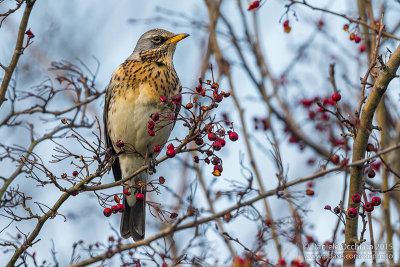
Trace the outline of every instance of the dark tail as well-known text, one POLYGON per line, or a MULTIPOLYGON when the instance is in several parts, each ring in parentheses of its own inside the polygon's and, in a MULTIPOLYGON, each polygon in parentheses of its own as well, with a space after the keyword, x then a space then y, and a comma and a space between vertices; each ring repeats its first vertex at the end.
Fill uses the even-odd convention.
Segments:
POLYGON ((127 238, 131 237, 136 241, 143 239, 145 235, 145 205, 146 195, 144 192, 144 200, 135 201, 133 206, 129 206, 126 199, 126 197, 124 194, 124 200, 125 210, 121 218, 120 232, 123 237, 127 238))

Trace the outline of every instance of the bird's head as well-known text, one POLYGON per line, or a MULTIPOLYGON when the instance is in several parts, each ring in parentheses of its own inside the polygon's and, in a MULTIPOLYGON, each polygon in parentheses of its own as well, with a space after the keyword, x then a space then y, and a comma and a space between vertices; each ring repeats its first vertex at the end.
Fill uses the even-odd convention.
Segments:
POLYGON ((143 34, 138 41, 133 53, 128 59, 153 62, 157 62, 168 65, 172 65, 173 56, 177 43, 190 35, 184 33, 178 34, 174 34, 168 31, 161 29, 153 29, 143 34))

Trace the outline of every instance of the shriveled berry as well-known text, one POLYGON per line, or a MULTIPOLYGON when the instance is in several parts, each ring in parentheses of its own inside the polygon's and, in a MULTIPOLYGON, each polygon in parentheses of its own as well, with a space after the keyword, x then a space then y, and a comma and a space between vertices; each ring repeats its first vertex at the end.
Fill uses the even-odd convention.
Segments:
POLYGON ((358 212, 357 211, 355 208, 349 208, 347 212, 347 213, 350 218, 354 218, 356 217, 358 212))
POLYGON ((138 193, 136 196, 136 200, 139 201, 143 201, 144 199, 144 195, 142 193, 138 193))
POLYGON ((118 212, 122 213, 122 211, 123 213, 125 209, 125 205, 121 204, 118 204, 117 207, 118 212))
POLYGON ((159 145, 155 145, 154 148, 154 152, 160 152, 161 150, 160 146, 159 145))
POLYGON ((232 141, 237 141, 239 137, 237 133, 233 131, 234 132, 230 132, 229 135, 229 139, 232 141))
POLYGON ((111 208, 111 212, 115 214, 116 213, 118 212, 117 206, 115 205, 114 204, 111 208))
POLYGON ((368 177, 370 178, 374 178, 376 174, 374 170, 371 168, 370 168, 367 173, 368 177))
POLYGON ((365 211, 370 212, 372 212, 374 209, 374 205, 370 202, 366 202, 364 206, 365 211))
POLYGON ((334 211, 335 214, 339 214, 341 211, 339 207, 337 206, 336 206, 333 211, 334 211))
POLYGON ((159 182, 160 184, 164 184, 165 182, 165 178, 162 176, 159 177, 159 182))
POLYGON ((112 212, 110 208, 105 208, 103 212, 104 216, 109 217, 110 216, 112 212))
POLYGON ((353 34, 352 32, 349 37, 350 40, 354 40, 355 36, 354 32, 353 34))
POLYGON ((128 189, 124 189, 123 192, 123 194, 127 196, 131 195, 131 193, 128 189))
POLYGON ((203 144, 204 142, 202 138, 196 138, 195 142, 197 146, 198 145, 199 146, 203 144))
POLYGON ((379 206, 381 203, 381 198, 376 196, 377 197, 373 197, 371 201, 372 205, 375 206, 379 206))
POLYGON ((361 201, 361 196, 358 194, 354 194, 352 197, 352 201, 355 203, 360 203, 361 201))
POLYGON ((369 152, 375 151, 375 148, 373 144, 369 143, 368 143, 366 147, 366 151, 369 152))
POLYGON ((125 143, 124 145, 124 141, 120 140, 119 139, 116 143, 116 147, 117 147, 119 148, 124 147, 125 143))
POLYGON ((185 106, 186 109, 191 109, 193 107, 193 103, 187 103, 185 106))
POLYGON ((307 189, 306 190, 306 195, 311 196, 315 195, 314 194, 314 190, 313 190, 309 188, 307 189))
POLYGON ((331 210, 331 206, 329 205, 327 205, 323 208, 327 210, 331 210))
POLYGON ((176 154, 176 153, 175 149, 167 149, 166 155, 170 158, 173 158, 176 154))
POLYGON ((114 195, 114 201, 117 203, 121 202, 120 201, 120 199, 118 195, 114 195))

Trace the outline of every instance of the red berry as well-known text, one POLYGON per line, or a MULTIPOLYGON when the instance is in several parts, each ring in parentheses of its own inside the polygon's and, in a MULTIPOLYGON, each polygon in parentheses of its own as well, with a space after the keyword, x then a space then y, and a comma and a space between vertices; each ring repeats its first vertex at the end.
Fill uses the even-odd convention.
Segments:
POLYGON ((150 129, 148 132, 150 136, 155 136, 155 132, 154 131, 150 129))
POLYGON ((160 152, 161 150, 160 146, 159 145, 155 145, 154 148, 154 152, 160 152))
POLYGON ((131 195, 131 193, 128 189, 124 189, 123 192, 123 194, 127 196, 131 195))
POLYGON ((120 140, 119 139, 116 143, 116 147, 120 148, 123 147, 124 147, 124 141, 120 140))
POLYGON ((365 211, 370 212, 372 212, 374 209, 374 205, 370 202, 366 202, 364 206, 365 211))
POLYGON ((176 155, 176 151, 173 149, 167 149, 166 155, 170 158, 172 158, 176 155))
POLYGON ((73 171, 73 176, 78 176, 78 171, 73 171))
POLYGON ((210 141, 214 141, 218 139, 217 135, 215 133, 211 132, 208 133, 208 138, 210 141))
POLYGON ((381 198, 379 197, 373 197, 371 201, 372 205, 375 206, 379 206, 381 203, 381 198))
POLYGON ((260 3, 260 1, 255 1, 251 2, 248 8, 248 11, 250 11, 259 7, 260 3))
POLYGON ((110 208, 105 208, 103 212, 104 216, 109 217, 110 216, 112 212, 110 208))
POLYGON ((301 103, 304 107, 308 107, 312 105, 314 102, 314 100, 304 99, 303 100, 302 98, 301 103))
POLYGON ((120 201, 120 199, 118 195, 114 195, 114 201, 117 203, 121 202, 120 201))
POLYGON ((352 197, 352 201, 355 203, 360 203, 361 201, 361 196, 358 194, 354 194, 352 197))
POLYGON ((166 96, 160 96, 160 101, 162 102, 166 102, 167 99, 166 96))
POLYGON ((355 42, 358 43, 362 40, 361 39, 359 36, 355 36, 354 39, 355 42))
POLYGON ((357 211, 355 208, 351 208, 349 209, 348 209, 347 213, 350 218, 354 218, 356 217, 358 212, 357 211))
POLYGON ((169 145, 168 143, 167 149, 174 149, 174 146, 171 142, 169 145))
POLYGON ((154 121, 158 121, 159 119, 159 113, 155 113, 151 115, 151 119, 154 121))
POLYGON ((314 194, 314 190, 313 190, 309 188, 306 190, 306 195, 311 196, 315 195, 314 194))
POLYGON ((367 47, 363 44, 362 43, 359 47, 359 52, 361 53, 365 52, 366 48, 367 47))
POLYGON ((150 120, 149 122, 148 120, 148 129, 152 130, 153 128, 154 130, 155 125, 154 121, 150 120))
POLYGON ((286 266, 286 262, 285 259, 280 258, 278 261, 277 265, 281 265, 286 266))
POLYGON ((144 199, 144 195, 142 193, 138 193, 136 196, 136 200, 139 201, 145 200, 144 199))
POLYGON ((332 100, 336 102, 337 102, 341 100, 341 95, 338 93, 336 93, 332 95, 332 100))
POLYGON ((226 141, 223 139, 219 139, 219 141, 222 147, 224 147, 226 145, 226 141))
POLYGON ((218 103, 222 101, 223 100, 223 96, 224 95, 220 94, 216 97, 216 102, 218 102, 218 103))
POLYGON ((195 88, 196 92, 200 93, 202 89, 202 85, 200 84, 195 88))
POLYGON ((117 207, 118 212, 122 213, 123 211, 124 213, 125 208, 126 207, 122 204, 118 204, 117 207))
POLYGON ((332 155, 331 159, 332 163, 336 164, 335 165, 339 164, 340 160, 339 156, 337 155, 332 155))
POLYGON ((285 20, 283 23, 283 27, 285 28, 289 26, 289 20, 285 20))
POLYGON ((28 35, 29 38, 34 38, 35 36, 29 28, 25 33, 27 35, 28 35))
POLYGON ((237 141, 239 137, 237 133, 235 132, 230 132, 229 135, 229 139, 232 141, 237 141))
POLYGON ((168 264, 165 262, 163 262, 162 267, 168 267, 168 264))
POLYGON ((327 205, 323 208, 327 210, 331 210, 331 206, 329 205, 327 205))
POLYGON ((111 212, 115 214, 116 213, 118 212, 117 206, 115 205, 114 204, 111 208, 111 212))
POLYGON ((212 145, 213 149, 217 151, 221 150, 222 146, 220 142, 221 141, 215 141, 212 145))

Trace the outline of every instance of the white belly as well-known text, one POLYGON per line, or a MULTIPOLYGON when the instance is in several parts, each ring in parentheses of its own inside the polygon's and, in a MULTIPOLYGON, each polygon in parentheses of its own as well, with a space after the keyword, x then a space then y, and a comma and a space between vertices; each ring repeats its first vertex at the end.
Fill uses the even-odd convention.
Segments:
POLYGON ((119 140, 124 141, 126 153, 133 153, 144 158, 148 154, 153 154, 154 159, 158 153, 154 153, 154 146, 157 145, 163 146, 168 139, 174 123, 168 119, 168 115, 173 113, 167 108, 165 108, 164 104, 160 102, 146 101, 145 96, 139 96, 135 99, 128 97, 126 99, 122 98, 113 105, 108 113, 109 133, 115 149, 118 153, 119 149, 114 144, 119 140), (150 136, 148 130, 148 121, 151 120, 150 116, 155 113, 160 113, 160 120, 155 123, 155 136, 150 136), (164 112, 160 111, 164 108, 164 112))

